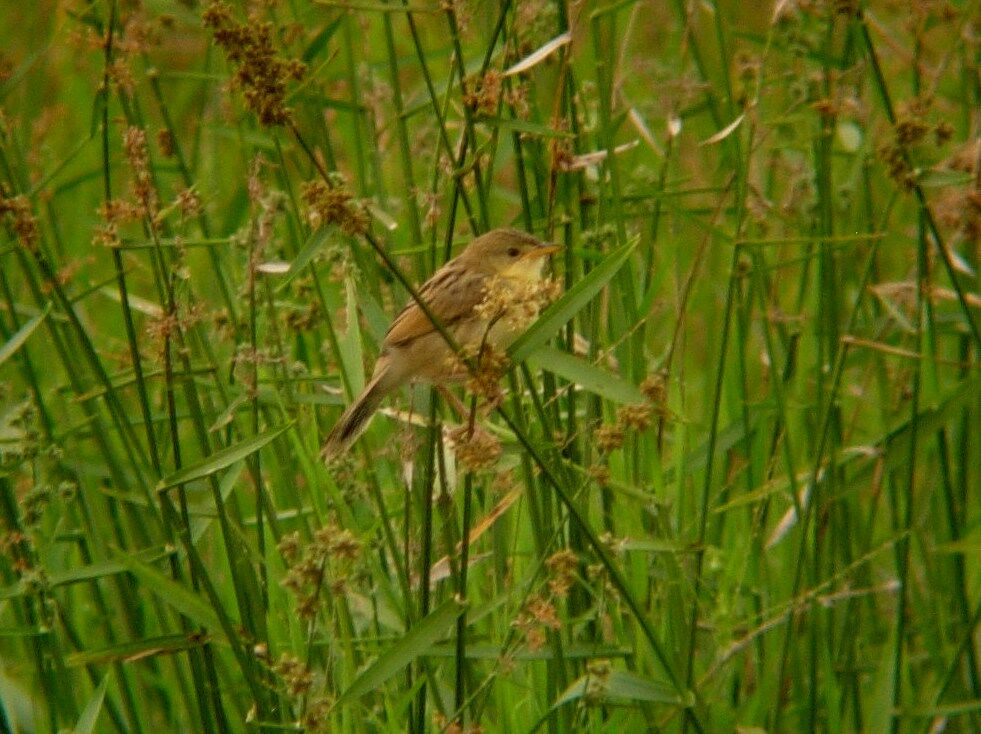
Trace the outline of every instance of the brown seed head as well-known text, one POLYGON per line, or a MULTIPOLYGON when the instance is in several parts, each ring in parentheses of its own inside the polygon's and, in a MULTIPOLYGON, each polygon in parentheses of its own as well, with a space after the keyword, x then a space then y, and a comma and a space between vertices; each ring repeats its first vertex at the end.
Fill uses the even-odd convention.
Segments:
POLYGON ((240 24, 234 19, 230 6, 222 2, 214 2, 206 9, 202 17, 205 26, 212 29, 215 41, 225 52, 226 57, 236 68, 235 83, 242 88, 246 104, 257 116, 263 126, 284 125, 292 121, 292 111, 285 103, 288 82, 301 79, 307 70, 305 64, 295 59, 284 59, 276 54, 272 40, 272 25, 252 16, 247 24, 240 24))
POLYGON ((0 190, 0 220, 9 217, 12 221, 12 227, 16 236, 26 250, 36 252, 39 239, 39 229, 37 220, 33 213, 30 202, 25 196, 19 195, 6 199, 0 190))

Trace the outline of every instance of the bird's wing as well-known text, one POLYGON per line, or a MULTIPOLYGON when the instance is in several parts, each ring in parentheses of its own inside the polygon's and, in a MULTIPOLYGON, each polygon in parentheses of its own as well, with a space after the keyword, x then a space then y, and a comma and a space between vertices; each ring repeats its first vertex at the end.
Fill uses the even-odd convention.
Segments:
MULTIPOLYGON (((443 326, 449 328, 468 315, 484 298, 485 275, 455 267, 444 267, 435 273, 419 290, 419 296, 427 304, 433 315, 443 326)), ((402 347, 423 336, 435 331, 435 327, 413 298, 406 305, 393 321, 386 335, 385 342, 386 346, 402 347)))

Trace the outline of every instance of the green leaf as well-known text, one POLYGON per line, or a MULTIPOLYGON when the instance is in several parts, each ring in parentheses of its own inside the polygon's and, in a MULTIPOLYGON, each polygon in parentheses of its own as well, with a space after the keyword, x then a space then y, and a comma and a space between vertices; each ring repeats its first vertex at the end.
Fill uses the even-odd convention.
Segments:
POLYGON ((208 433, 214 433, 224 428, 232 422, 238 409, 250 401, 250 396, 248 392, 243 389, 240 393, 233 398, 208 428, 208 433))
POLYGON ((616 274, 627 261, 639 241, 636 239, 607 256, 581 280, 576 283, 561 297, 547 308, 533 325, 513 343, 509 350, 510 356, 514 361, 519 362, 527 358, 535 351, 542 346, 595 296, 616 274))
MULTIPOLYGON (((240 462, 222 476, 219 486, 219 490, 222 500, 227 500, 233 491, 240 475, 244 467, 244 462, 240 462)), ((197 544, 201 537, 214 520, 214 517, 196 517, 191 520, 191 535, 192 543, 197 544)))
POLYGON ((313 59, 320 54, 340 26, 341 21, 345 18, 345 14, 340 14, 334 21, 325 26, 322 30, 317 33, 304 50, 302 54, 302 60, 309 65, 313 59))
POLYGON ((688 700, 683 699, 671 684, 643 677, 628 671, 616 670, 603 677, 593 674, 586 674, 575 681, 560 695, 553 706, 553 709, 584 697, 588 698, 589 702, 604 703, 612 701, 640 703, 662 703, 689 706, 693 697, 688 696, 688 700))
POLYGON ((0 348, 0 366, 22 347, 27 340, 44 320, 50 311, 51 306, 50 301, 41 312, 26 323, 0 348))
POLYGON ((545 345, 537 350, 527 358, 529 365, 536 369, 543 369, 577 385, 581 388, 614 402, 624 404, 642 403, 646 401, 644 394, 635 386, 613 373, 592 364, 576 356, 545 345))
MULTIPOLYGON (((877 665, 873 662, 874 669, 867 674, 863 727, 859 730, 868 731, 889 731, 895 709, 893 705, 893 682, 898 679, 895 668, 896 655, 882 655, 877 665)), ((896 643, 896 629, 893 625, 887 638, 883 640, 881 650, 893 650, 896 643)))
POLYGON ((386 681, 420 656, 428 654, 433 645, 442 637, 447 629, 466 610, 466 604, 454 599, 449 599, 414 626, 398 641, 389 647, 366 669, 362 672, 337 701, 336 705, 340 706, 378 688, 386 681))
POLYGON ((570 138, 574 137, 570 132, 563 130, 557 130, 546 125, 515 119, 492 117, 478 117, 475 122, 497 128, 502 131, 522 133, 549 138, 570 138))
POLYGON ((955 554, 968 554, 981 555, 981 539, 963 539, 944 543, 940 543, 934 546, 932 550, 933 553, 955 554))
POLYGON ((6 627, 0 627, 0 638, 13 638, 36 637, 46 636, 50 634, 50 628, 45 626, 27 626, 14 628, 6 627))
MULTIPOLYGON (((509 658, 518 661, 533 661, 554 660, 560 657, 567 660, 587 660, 601 658, 605 659, 617 657, 623 658, 630 657, 633 653, 632 648, 588 643, 573 643, 568 648, 563 647, 560 655, 550 648, 516 650, 508 653, 509 658)), ((466 658, 470 660, 499 660, 505 651, 501 645, 489 644, 473 644, 466 647, 466 658)), ((425 656, 431 658, 454 658, 458 652, 454 643, 443 643, 432 646, 425 656)))
POLYGON ((688 692, 683 698, 672 685, 667 683, 644 678, 628 671, 616 670, 604 676, 589 674, 582 676, 571 684, 555 701, 546 715, 541 718, 531 730, 533 732, 541 728, 551 713, 563 706, 582 699, 589 705, 601 705, 611 703, 664 703, 689 707, 694 706, 694 695, 688 692))
POLYGON ((294 425, 292 421, 282 426, 216 452, 198 463, 183 468, 161 479, 156 488, 159 491, 208 476, 241 460, 264 447, 294 425))
POLYGON ((69 667, 79 667, 87 665, 99 665, 115 662, 130 662, 164 654, 173 654, 202 646, 210 639, 195 632, 185 634, 173 634, 124 642, 104 648, 74 653, 67 656, 66 663, 69 667))
POLYGON ((222 628, 217 615, 205 599, 151 566, 140 561, 133 557, 120 553, 118 558, 139 581, 144 588, 159 597, 164 603, 189 619, 194 623, 208 629, 211 634, 223 635, 222 628))
POLYGON ((629 671, 619 670, 611 673, 607 681, 606 692, 608 698, 617 699, 633 702, 671 703, 686 706, 693 705, 693 698, 690 694, 687 698, 681 696, 673 685, 663 681, 642 677, 629 671))
POLYGON ((347 319, 346 328, 343 333, 337 333, 339 354, 354 394, 360 393, 365 384, 361 329, 357 306, 357 285, 353 278, 347 278, 345 282, 346 311, 347 319))
POLYGON ((919 707, 912 707, 901 711, 902 715, 909 718, 935 718, 939 717, 950 718, 981 711, 981 698, 963 701, 919 707))
POLYGON ((631 552, 685 554, 698 552, 705 548, 695 544, 663 539, 636 539, 626 538, 619 544, 620 550, 631 552))
POLYGON ((304 270, 321 250, 328 238, 337 228, 333 225, 329 225, 319 229, 312 234, 292 262, 289 269, 284 276, 277 288, 277 292, 281 292, 285 288, 304 270))
MULTIPOLYGON (((745 440, 747 433, 751 434, 755 431, 763 416, 762 411, 755 411, 750 414, 748 426, 741 420, 733 422, 719 431, 714 446, 714 456, 719 457, 724 455, 740 442, 745 440)), ((684 468, 686 477, 705 468, 708 462, 710 442, 706 439, 703 443, 689 452, 685 457, 684 468)), ((677 467, 671 466, 665 473, 665 482, 676 482, 677 467)))
POLYGON ((79 718, 73 730, 74 734, 91 734, 95 729, 95 725, 102 708, 108 682, 109 674, 106 674, 86 705, 79 718))
POLYGON ((940 170, 932 169, 927 169, 917 173, 916 179, 922 187, 929 188, 954 187, 966 186, 972 183, 975 176, 971 173, 962 171, 945 169, 940 170))
MULTIPOLYGON (((49 579, 51 586, 55 587, 90 581, 125 572, 129 570, 125 564, 119 561, 101 561, 79 566, 75 566, 65 571, 51 573, 49 579)), ((133 557, 147 563, 152 563, 167 556, 172 552, 160 546, 135 553, 133 557)))
POLYGON ((372 2, 368 0, 314 0, 315 4, 348 10, 388 13, 403 13, 426 14, 436 12, 431 4, 421 3, 402 3, 392 4, 385 2, 372 2))

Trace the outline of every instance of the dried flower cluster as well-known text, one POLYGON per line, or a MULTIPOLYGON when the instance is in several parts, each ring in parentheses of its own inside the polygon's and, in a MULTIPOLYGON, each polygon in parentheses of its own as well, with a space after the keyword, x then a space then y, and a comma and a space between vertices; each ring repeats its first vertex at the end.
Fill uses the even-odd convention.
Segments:
POLYGON ((224 51, 228 60, 236 66, 235 83, 242 88, 247 106, 256 114, 263 126, 284 125, 292 120, 292 110, 286 106, 286 91, 288 82, 301 79, 306 71, 306 65, 295 59, 284 59, 276 54, 272 41, 272 25, 252 16, 247 24, 240 24, 234 19, 230 6, 222 2, 214 2, 203 13, 204 25, 213 30, 215 41, 224 51))
POLYGON ((915 172, 911 165, 909 153, 911 148, 924 142, 932 132, 935 144, 939 147, 948 141, 953 134, 953 128, 946 120, 935 124, 928 122, 926 118, 932 103, 930 97, 916 97, 900 106, 890 139, 879 146, 878 152, 888 169, 888 175, 906 190, 911 190, 916 183, 915 172))
POLYGON ((30 536, 19 530, 12 530, 0 535, 0 555, 8 561, 13 572, 19 575, 29 572, 34 568, 32 559, 36 557, 36 549, 30 536))
MULTIPOLYGON (((571 137, 561 136, 556 136, 549 139, 548 146, 550 169, 554 171, 570 171, 575 170, 575 153, 571 137)), ((561 133, 566 130, 567 124, 563 119, 552 117, 551 128, 561 133)))
POLYGON ((185 188, 178 192, 175 204, 182 217, 189 218, 199 215, 202 210, 200 199, 196 191, 192 188, 185 188))
POLYGON ((123 140, 125 153, 132 169, 133 177, 132 186, 135 199, 137 203, 141 208, 141 213, 150 223, 152 227, 158 228, 160 223, 158 217, 159 210, 158 201, 151 174, 146 132, 140 128, 131 125, 124 133, 123 140))
POLYGON ((471 722, 466 726, 461 725, 459 719, 450 720, 446 715, 438 711, 434 711, 432 718, 435 729, 443 734, 484 734, 484 729, 480 724, 471 722))
POLYGON ((463 99, 465 105, 475 113, 485 116, 497 116, 502 94, 502 83, 504 78, 500 71, 493 69, 489 69, 482 75, 468 79, 465 85, 465 91, 463 99))
POLYGON ((112 248, 117 247, 121 244, 119 233, 119 226, 127 222, 140 220, 141 214, 140 207, 125 199, 110 199, 101 203, 98 211, 100 218, 104 221, 96 227, 92 240, 93 244, 112 248))
POLYGON ((303 715, 298 723, 302 731, 308 732, 312 734, 316 734, 330 731, 330 721, 327 717, 334 705, 334 701, 329 697, 315 698, 308 703, 303 715))
POLYGON ((254 276, 256 269, 264 256, 267 250, 274 240, 276 219, 279 214, 285 209, 286 197, 281 191, 268 191, 257 203, 258 209, 258 216, 253 217, 251 237, 253 241, 252 252, 252 260, 249 264, 250 278, 254 276))
POLYGON ((562 625, 555 606, 551 600, 539 595, 532 595, 526 601, 522 610, 512 625, 523 633, 529 649, 535 651, 543 648, 547 641, 546 636, 548 630, 555 631, 561 629, 562 625))
POLYGON ((274 672, 281 678, 289 695, 294 698, 308 692, 313 682, 313 676, 307 665, 294 656, 285 652, 273 668, 274 672))
POLYGON ((594 433, 594 439, 597 446, 603 453, 609 453, 621 447, 625 440, 627 432, 631 430, 639 432, 646 431, 650 426, 656 411, 655 406, 649 402, 640 404, 621 406, 617 411, 615 422, 598 427, 594 433))
POLYGON ((965 186, 950 187, 938 203, 937 212, 939 220, 946 226, 954 230, 957 237, 966 243, 976 243, 981 241, 981 188, 978 169, 981 164, 981 137, 963 145, 946 161, 944 167, 948 170, 971 174, 971 183, 965 186))
POLYGON ((528 84, 519 82, 513 80, 505 90, 504 98, 506 102, 510 107, 515 117, 521 120, 529 120, 531 116, 530 93, 530 89, 528 84))
POLYGON ((559 10, 555 4, 546 0, 524 0, 516 5, 516 19, 514 24, 515 42, 514 54, 516 58, 527 55, 550 39, 554 34, 554 30, 557 26, 559 10))
POLYGON ((361 544, 349 531, 326 525, 315 533, 314 540, 300 553, 299 533, 284 535, 277 548, 290 565, 282 584, 296 596, 298 603, 298 612, 301 618, 309 620, 316 616, 320 608, 320 592, 326 583, 334 594, 342 593, 346 587, 351 567, 361 556, 361 544))
POLYGON ((495 464, 502 452, 501 444, 495 437, 482 430, 462 426, 449 431, 449 441, 452 449, 458 461, 470 472, 476 473, 487 470, 495 464))
POLYGON ((440 194, 416 188, 416 197, 425 213, 424 218, 425 227, 430 230, 434 229, 438 223, 442 214, 442 210, 440 194))
POLYGON ((126 57, 121 55, 115 58, 112 63, 107 69, 108 78, 113 86, 120 95, 125 96, 132 96, 136 90, 136 81, 129 63, 126 57))
MULTIPOLYGON (((308 665, 292 654, 284 653, 271 669, 278 677, 286 694, 291 698, 307 697, 303 715, 297 723, 304 732, 318 732, 327 731, 329 714, 334 702, 329 696, 311 695, 315 687, 315 676, 308 665)), ((322 690, 323 684, 322 677, 316 688, 322 690)))
POLYGON ((169 158, 175 156, 175 144, 173 136, 169 129, 163 128, 157 131, 156 137, 158 149, 163 157, 169 158))
POLYGON ((320 306, 317 301, 311 300, 304 307, 287 305, 284 309, 284 321, 286 326, 290 331, 297 332, 311 331, 317 327, 323 320, 321 315, 320 306))
POLYGON ((68 285, 82 269, 86 263, 91 263, 95 260, 90 257, 82 259, 78 258, 70 259, 60 266, 51 278, 46 279, 41 286, 42 293, 49 294, 57 287, 63 287, 68 285))
POLYGON ((118 225, 130 222, 138 221, 143 215, 142 209, 136 204, 127 199, 111 199, 103 202, 100 206, 98 211, 99 215, 106 223, 111 224, 118 225))
POLYGON ((161 310, 147 320, 145 331, 152 349, 147 351, 158 361, 162 362, 171 342, 177 337, 185 333, 204 318, 205 314, 201 304, 195 304, 189 305, 182 301, 178 301, 175 305, 174 310, 161 310))
POLYGON ((322 226, 333 224, 338 226, 346 233, 350 235, 362 234, 367 231, 369 223, 368 213, 363 205, 355 199, 351 192, 339 185, 329 186, 321 180, 312 180, 302 184, 301 197, 308 209, 307 216, 311 228, 316 230, 322 226))
POLYGON ((627 429, 632 429, 642 433, 650 427, 654 413, 654 408, 649 404, 644 403, 640 404, 621 406, 617 411, 617 423, 627 429))
POLYGON ((594 704, 598 704, 604 701, 607 697, 609 678, 612 671, 612 667, 609 660, 601 659, 589 660, 586 667, 588 676, 586 686, 585 697, 588 702, 594 704))
POLYGON ((609 467, 603 464, 593 464, 587 468, 587 473, 592 480, 600 487, 604 487, 608 485, 611 479, 611 473, 609 467))
POLYGON ((123 132, 123 147, 132 172, 132 200, 124 198, 106 200, 100 206, 98 212, 102 222, 96 229, 93 239, 94 244, 110 247, 118 247, 121 243, 119 231, 121 226, 144 219, 154 231, 159 231, 165 218, 176 210, 184 219, 194 216, 201 212, 201 205, 196 192, 190 188, 179 191, 175 200, 162 209, 153 179, 146 131, 132 125, 123 132))
POLYGON ((17 238, 25 249, 31 252, 36 252, 39 240, 39 229, 37 220, 33 213, 29 200, 23 195, 8 197, 0 190, 0 220, 7 218, 11 219, 11 226, 17 238))
POLYGON ((667 398, 666 375, 662 372, 658 372, 645 378, 639 386, 640 390, 649 401, 656 407, 663 406, 667 398))
MULTIPOLYGON (((539 281, 522 281, 501 277, 492 277, 485 286, 483 299, 474 309, 474 315, 488 324, 487 329, 512 334, 521 333, 534 321, 543 307, 556 298, 561 291, 561 284, 553 279, 543 279, 539 281)), ((504 397, 499 382, 509 364, 506 353, 494 349, 483 332, 476 343, 470 342, 462 344, 460 355, 451 354, 446 359, 446 372, 467 377, 466 387, 469 392, 483 398, 482 408, 486 410, 495 408, 504 397), (474 369, 468 370, 463 361, 470 361, 474 369)))
POLYGON ((622 446, 625 438, 623 427, 617 424, 606 424, 597 428, 593 437, 597 448, 602 452, 608 454, 622 446))
MULTIPOLYGON (((492 345, 486 343, 481 345, 463 345, 462 350, 462 357, 472 359, 475 368, 468 376, 465 387, 468 393, 480 396, 482 403, 482 409, 486 411, 494 409, 502 402, 504 395, 500 382, 501 378, 508 369, 510 362, 505 352, 496 350, 492 345)), ((461 371, 465 368, 461 365, 457 365, 461 371)))
POLYGON ((256 397, 257 393, 256 377, 258 373, 258 369, 265 365, 282 364, 286 358, 273 356, 269 349, 255 348, 247 344, 238 344, 231 359, 232 369, 237 381, 240 381, 250 398, 256 397))
POLYGON ((574 552, 568 549, 564 549, 555 553, 546 560, 546 567, 549 573, 548 587, 554 596, 560 598, 565 598, 576 579, 576 575, 579 564, 579 558, 574 552))
POLYGON ((551 278, 544 278, 536 280, 521 280, 496 276, 489 280, 485 287, 484 299, 475 308, 476 315, 503 327, 508 331, 519 332, 525 330, 537 317, 540 311, 561 293, 561 283, 551 278))
POLYGON ((19 502, 21 511, 21 521, 25 527, 35 526, 41 521, 45 510, 54 497, 53 489, 47 484, 41 483, 35 485, 23 495, 19 502))
POLYGON ((452 17, 460 34, 466 34, 470 28, 472 20, 472 12, 469 4, 464 0, 440 0, 439 5, 440 9, 452 17))

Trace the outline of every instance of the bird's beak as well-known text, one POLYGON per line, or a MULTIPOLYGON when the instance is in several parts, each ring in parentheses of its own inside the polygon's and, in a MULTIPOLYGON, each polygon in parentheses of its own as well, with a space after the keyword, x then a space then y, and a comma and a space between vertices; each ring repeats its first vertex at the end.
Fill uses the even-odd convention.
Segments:
POLYGON ((543 243, 528 251, 522 258, 533 260, 550 256, 550 255, 563 249, 563 246, 555 243, 543 243))

